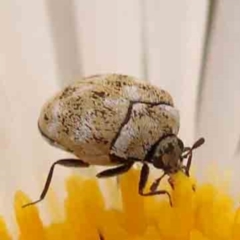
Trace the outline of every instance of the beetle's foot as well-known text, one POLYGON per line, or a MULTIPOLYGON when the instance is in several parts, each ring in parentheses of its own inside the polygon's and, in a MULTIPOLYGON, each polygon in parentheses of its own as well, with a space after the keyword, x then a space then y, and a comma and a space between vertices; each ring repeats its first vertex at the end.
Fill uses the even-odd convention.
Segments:
POLYGON ((169 177, 171 178, 168 178, 168 181, 172 189, 173 191, 175 187, 174 185, 174 181, 173 178, 169 177))
POLYGON ((196 185, 194 183, 192 186, 192 189, 195 193, 196 191, 196 185))

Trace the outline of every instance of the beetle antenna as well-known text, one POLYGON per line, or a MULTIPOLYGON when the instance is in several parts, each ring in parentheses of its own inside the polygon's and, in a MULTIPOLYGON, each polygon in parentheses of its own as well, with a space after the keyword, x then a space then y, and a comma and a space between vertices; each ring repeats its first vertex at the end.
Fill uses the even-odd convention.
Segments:
POLYGON ((201 138, 199 139, 195 142, 191 148, 189 147, 185 147, 183 151, 183 153, 188 152, 180 157, 183 159, 189 157, 189 155, 191 155, 194 149, 198 148, 199 147, 203 144, 204 144, 205 140, 204 138, 201 138))
POLYGON ((204 144, 205 140, 206 139, 202 138, 199 139, 195 142, 191 148, 187 147, 182 151, 184 152, 188 152, 185 155, 181 156, 182 161, 184 158, 188 158, 186 167, 184 167, 185 171, 187 176, 189 176, 189 172, 191 165, 192 160, 193 150, 199 147, 203 144, 204 144))
POLYGON ((197 140, 193 145, 191 149, 193 150, 199 147, 204 144, 205 140, 204 138, 201 138, 197 140))

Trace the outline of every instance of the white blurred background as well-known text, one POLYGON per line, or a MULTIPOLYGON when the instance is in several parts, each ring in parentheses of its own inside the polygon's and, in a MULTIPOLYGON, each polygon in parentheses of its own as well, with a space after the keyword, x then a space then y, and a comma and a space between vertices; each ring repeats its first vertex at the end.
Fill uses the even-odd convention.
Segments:
MULTIPOLYGON (((240 166, 239 162, 240 141, 240 0, 203 0, 199 1, 185 0, 178 1, 172 0, 98 0, 27 0, 23 2, 13 0, 0 2, 0 117, 0 212, 7 215, 6 211, 12 204, 13 193, 17 189, 22 189, 34 199, 38 198, 49 167, 54 161, 66 155, 62 152, 49 146, 41 137, 37 129, 37 121, 40 109, 44 102, 61 87, 84 76, 101 73, 117 72, 132 75, 149 81, 171 93, 181 114, 181 127, 180 136, 188 146, 201 136, 206 137, 206 144, 197 151, 194 158, 194 163, 199 179, 203 177, 210 163, 215 163, 221 169, 233 169, 232 188, 236 193, 240 185, 240 166)), ((53 181, 63 183, 63 176, 65 170, 58 168, 53 181)))

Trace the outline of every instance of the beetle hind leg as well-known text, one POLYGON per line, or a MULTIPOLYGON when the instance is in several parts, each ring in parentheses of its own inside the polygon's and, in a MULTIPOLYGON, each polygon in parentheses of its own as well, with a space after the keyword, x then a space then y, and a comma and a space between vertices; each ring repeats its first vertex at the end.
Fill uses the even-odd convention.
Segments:
POLYGON ((61 159, 53 163, 50 169, 46 180, 45 185, 39 199, 33 202, 28 203, 22 206, 23 208, 28 206, 33 205, 42 201, 45 197, 47 193, 50 186, 53 175, 54 170, 56 165, 59 165, 67 167, 89 167, 89 164, 82 161, 83 160, 75 159, 61 159))
MULTIPOLYGON (((144 192, 145 187, 148 179, 149 173, 149 166, 147 164, 143 164, 143 166, 140 174, 139 187, 139 194, 143 196, 147 196, 162 195, 164 194, 168 196, 170 205, 172 206, 172 200, 170 195, 168 191, 164 190, 156 190, 156 187, 154 183, 153 183, 151 187, 153 191, 152 191, 145 193, 144 192)), ((156 186, 157 185, 159 184, 158 179, 157 180, 156 186)))

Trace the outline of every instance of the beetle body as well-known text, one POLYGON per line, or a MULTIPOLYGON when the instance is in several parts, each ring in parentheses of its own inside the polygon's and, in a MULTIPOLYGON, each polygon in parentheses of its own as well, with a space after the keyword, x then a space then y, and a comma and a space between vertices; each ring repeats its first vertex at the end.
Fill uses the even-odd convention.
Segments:
POLYGON ((44 106, 41 112, 38 123, 38 127, 41 133, 50 144, 63 149, 74 154, 78 159, 64 159, 56 161, 50 169, 44 189, 39 200, 25 205, 26 206, 37 203, 44 198, 48 190, 52 177, 54 168, 57 164, 69 167, 87 167, 91 165, 100 165, 107 166, 116 165, 117 167, 109 169, 97 174, 97 177, 109 177, 124 173, 130 169, 135 162, 141 162, 143 166, 141 171, 138 191, 140 195, 147 196, 161 194, 167 194, 171 204, 171 199, 169 193, 164 190, 156 190, 163 176, 185 169, 188 176, 188 174, 191 162, 192 150, 203 143, 202 139, 196 143, 193 147, 184 149, 183 143, 177 136, 179 129, 179 116, 178 111, 174 106, 173 100, 169 93, 146 82, 141 81, 129 76, 117 74, 106 74, 89 77, 68 86, 47 102, 44 106), (148 193, 143 193, 145 188, 149 173, 149 163, 155 167, 163 170, 164 174, 153 183, 148 193), (190 156, 187 166, 183 166, 182 159, 190 156), (184 156, 181 155, 185 152, 184 156))
POLYGON ((123 160, 128 158, 137 159, 142 162, 154 144, 161 138, 166 135, 172 134, 177 135, 179 128, 179 117, 178 112, 174 107, 172 97, 165 91, 157 88, 145 82, 138 81, 131 77, 122 75, 112 74, 91 77, 73 84, 69 86, 59 93, 45 105, 40 116, 39 123, 40 132, 54 145, 71 152, 79 158, 92 165, 109 165, 114 164, 114 160, 108 156, 115 155, 123 160))

